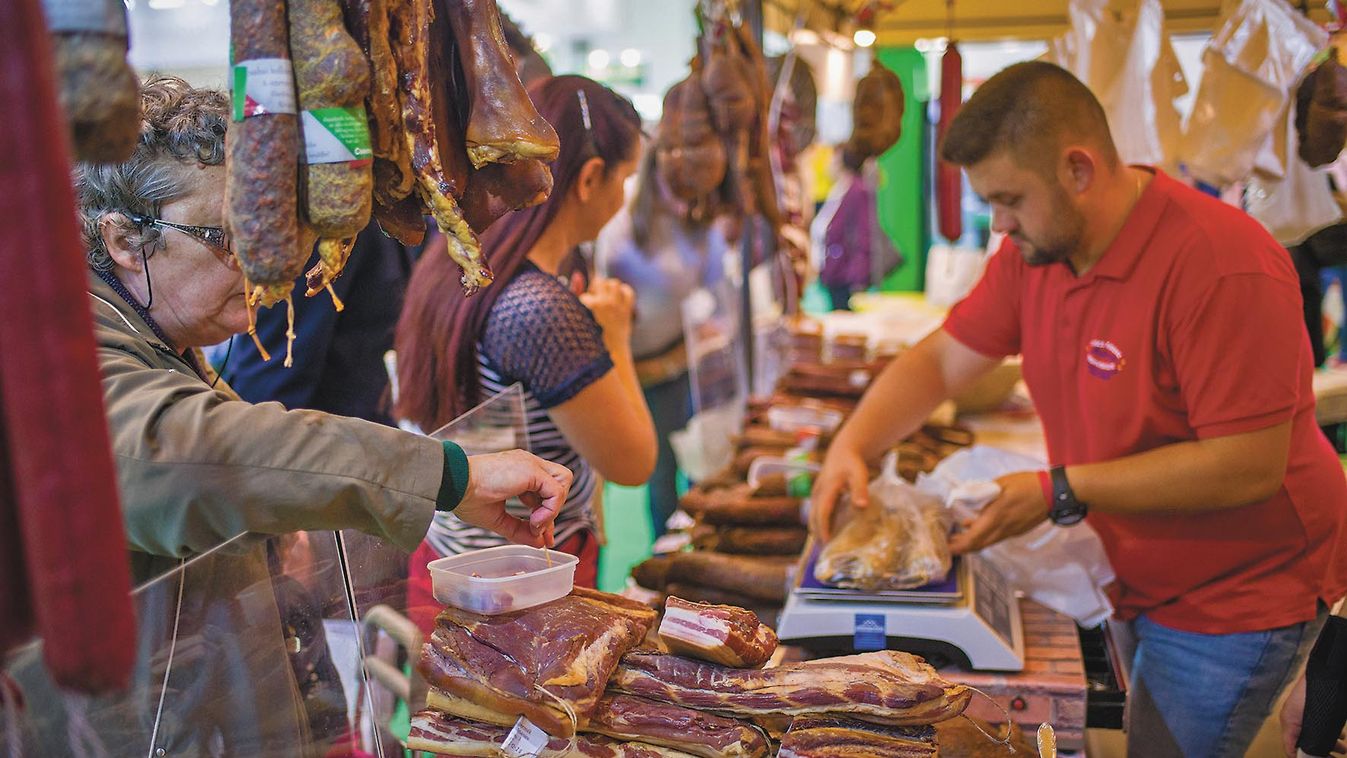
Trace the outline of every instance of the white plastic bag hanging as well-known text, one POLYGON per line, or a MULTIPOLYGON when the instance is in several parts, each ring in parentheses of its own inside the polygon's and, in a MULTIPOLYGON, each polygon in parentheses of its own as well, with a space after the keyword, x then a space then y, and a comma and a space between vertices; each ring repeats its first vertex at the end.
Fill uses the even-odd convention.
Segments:
MULTIPOLYGON (((1084 626, 1097 626, 1112 614, 1112 606, 1102 588, 1115 579, 1097 534, 1085 522, 1065 529, 1046 521, 1030 531, 983 549, 979 555, 995 564, 1014 587, 1045 606, 1069 616, 1084 626)), ((972 517, 1001 493, 995 479, 1007 474, 1044 469, 1043 461, 991 447, 976 445, 951 455, 929 474, 919 477, 916 488, 940 498, 959 520, 972 517)))
POLYGON ((1178 154, 1180 117, 1174 101, 1189 90, 1164 25, 1164 12, 1159 0, 1137 0, 1136 6, 1117 15, 1111 12, 1107 0, 1073 0, 1068 7, 1069 29, 1050 43, 1046 59, 1070 70, 1095 93, 1105 111, 1118 152, 1125 162, 1158 165, 1173 169, 1178 154))
POLYGON ((1194 178, 1222 187, 1247 178, 1256 166, 1271 176, 1282 176, 1285 168, 1267 160, 1264 151, 1270 135, 1277 127, 1293 87, 1300 78, 1316 53, 1327 44, 1327 34, 1284 0, 1243 0, 1228 3, 1226 13, 1202 55, 1205 69, 1183 137, 1180 156, 1194 178))
POLYGON ((1329 184, 1329 168, 1313 169, 1298 157, 1298 136, 1293 124, 1294 106, 1289 102, 1283 117, 1272 136, 1275 160, 1285 167, 1283 178, 1274 178, 1255 172, 1245 195, 1248 213, 1262 223, 1279 243, 1289 247, 1300 243, 1315 232, 1343 219, 1342 209, 1334 199, 1329 184))

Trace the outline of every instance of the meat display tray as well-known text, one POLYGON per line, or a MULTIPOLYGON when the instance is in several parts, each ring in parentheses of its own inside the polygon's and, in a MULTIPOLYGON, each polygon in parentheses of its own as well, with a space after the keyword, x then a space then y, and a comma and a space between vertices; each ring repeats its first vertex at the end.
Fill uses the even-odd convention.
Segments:
POLYGON ((942 581, 907 590, 866 591, 842 588, 820 582, 815 576, 815 569, 822 547, 813 542, 808 557, 798 575, 798 587, 793 591, 799 596, 807 599, 858 602, 941 604, 953 604, 961 602, 964 597, 963 587, 967 580, 964 562, 956 557, 946 578, 942 581))

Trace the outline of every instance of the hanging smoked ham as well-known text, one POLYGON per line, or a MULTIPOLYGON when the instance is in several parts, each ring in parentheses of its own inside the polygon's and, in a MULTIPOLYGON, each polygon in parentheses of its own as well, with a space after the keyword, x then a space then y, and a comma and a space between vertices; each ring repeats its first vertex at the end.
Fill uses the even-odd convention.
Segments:
POLYGON ((130 597, 130 576, 86 290, 87 271, 77 226, 67 141, 53 138, 66 128, 57 104, 50 46, 38 0, 0 2, 0 100, 7 114, 0 140, 0 214, 25 222, 0 224, 0 280, 12 285, 0 304, 0 467, 0 604, 0 655, 35 632, 42 637, 47 668, 58 685, 95 694, 126 685, 134 660, 135 627, 130 597))
MULTIPOLYGON (((952 243, 962 237, 962 176, 960 167, 942 160, 938 162, 936 181, 936 194, 939 233, 952 243)), ((939 131, 937 139, 943 139, 962 104, 962 59, 956 45, 951 40, 942 58, 939 131)))

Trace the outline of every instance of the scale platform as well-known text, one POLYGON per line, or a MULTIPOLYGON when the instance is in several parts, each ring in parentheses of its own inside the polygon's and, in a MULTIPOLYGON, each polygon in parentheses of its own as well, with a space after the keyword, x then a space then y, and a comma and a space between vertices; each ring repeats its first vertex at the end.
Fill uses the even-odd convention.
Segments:
POLYGON ((922 655, 935 666, 956 665, 968 670, 1021 671, 1024 667, 1024 639, 1019 604, 1012 588, 992 564, 974 556, 957 558, 946 581, 907 591, 864 592, 833 587, 817 582, 813 572, 820 548, 812 544, 781 614, 777 630, 781 641, 829 654, 895 649, 922 655))

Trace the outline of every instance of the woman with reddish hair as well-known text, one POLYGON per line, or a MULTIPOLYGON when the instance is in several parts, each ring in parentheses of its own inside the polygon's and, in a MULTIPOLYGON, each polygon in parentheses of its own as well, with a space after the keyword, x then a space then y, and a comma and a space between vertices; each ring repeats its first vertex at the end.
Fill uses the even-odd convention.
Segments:
MULTIPOLYGON (((530 452, 571 469, 576 476, 567 502, 556 520, 554 538, 558 549, 580 556, 576 584, 595 586, 598 550, 593 503, 601 479, 632 486, 646 482, 657 456, 653 425, 636 375, 630 343, 633 308, 632 288, 615 280, 597 279, 578 297, 559 277, 576 246, 591 241, 624 204, 624 181, 634 172, 641 148, 640 120, 632 105, 606 87, 580 76, 562 76, 539 81, 529 91, 536 108, 557 129, 562 147, 552 167, 554 186, 547 202, 503 217, 482 237, 482 247, 497 278, 495 284, 470 298, 462 295, 457 268, 443 250, 426 249, 413 272, 395 339, 398 362, 397 416, 431 432, 516 382, 523 385, 530 452)), ((505 543, 492 533, 449 516, 436 519, 421 549, 412 557, 408 607, 425 628, 434 613, 425 564, 433 558, 505 543)))

